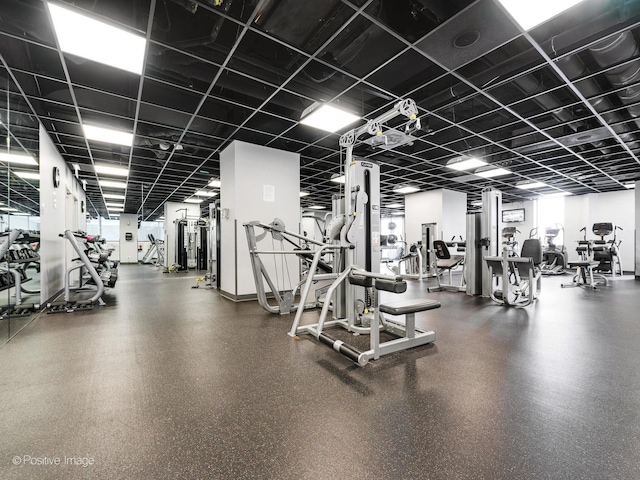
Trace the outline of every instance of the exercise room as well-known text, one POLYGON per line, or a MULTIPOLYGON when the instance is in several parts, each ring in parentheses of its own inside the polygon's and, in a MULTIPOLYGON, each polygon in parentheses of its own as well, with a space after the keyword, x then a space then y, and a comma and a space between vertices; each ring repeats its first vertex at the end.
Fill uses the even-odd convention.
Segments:
POLYGON ((0 479, 314 479, 640 479, 640 123, 640 2, 633 0, 145 0, 4 0, 0 1, 0 391, 0 479))

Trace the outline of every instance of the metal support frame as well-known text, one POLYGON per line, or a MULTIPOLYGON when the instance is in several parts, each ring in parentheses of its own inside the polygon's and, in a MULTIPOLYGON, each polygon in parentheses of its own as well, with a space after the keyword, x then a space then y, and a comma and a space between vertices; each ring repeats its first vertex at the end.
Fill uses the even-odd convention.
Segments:
POLYGON ((294 311, 299 312, 308 308, 314 308, 318 306, 317 302, 305 303, 312 283, 320 281, 333 280, 337 277, 332 273, 319 274, 315 273, 322 256, 331 251, 339 250, 341 246, 324 244, 287 230, 277 219, 270 225, 261 223, 256 221, 243 224, 246 233, 258 302, 264 309, 271 313, 288 314, 294 311), (313 253, 313 260, 308 272, 306 281, 298 283, 292 290, 281 291, 274 283, 259 255, 293 255, 298 256, 303 253, 313 253), (316 250, 259 250, 256 244, 270 232, 274 239, 279 240, 289 237, 307 242, 316 246, 316 250), (277 304, 276 306, 269 304, 267 297, 267 290, 264 282, 266 282, 277 304), (293 302, 298 291, 303 284, 305 285, 299 305, 293 302), (255 232, 256 227, 263 229, 263 234, 257 236, 255 232))

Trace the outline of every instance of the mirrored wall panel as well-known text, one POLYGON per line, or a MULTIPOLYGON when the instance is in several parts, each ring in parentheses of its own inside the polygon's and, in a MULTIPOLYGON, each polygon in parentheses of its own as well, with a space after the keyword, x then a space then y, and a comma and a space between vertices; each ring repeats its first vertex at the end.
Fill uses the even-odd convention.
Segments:
POLYGON ((40 305, 40 284, 39 239, 40 227, 38 145, 38 122, 10 72, 3 65, 0 69, 0 130, 3 140, 0 148, 0 346, 17 333, 32 317, 40 305))

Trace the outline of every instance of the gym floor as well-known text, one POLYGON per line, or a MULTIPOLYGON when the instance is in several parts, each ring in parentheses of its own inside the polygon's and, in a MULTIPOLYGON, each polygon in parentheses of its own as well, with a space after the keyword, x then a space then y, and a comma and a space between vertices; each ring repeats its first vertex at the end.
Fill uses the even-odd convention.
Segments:
MULTIPOLYGON (((386 356, 361 368, 308 337, 295 340, 286 335, 294 316, 271 316, 252 302, 234 304, 208 288, 193 289, 195 273, 165 274, 150 265, 122 265, 118 285, 103 297, 109 306, 71 314, 39 315, 0 350, 0 478, 145 478, 300 479, 370 478, 391 479, 640 479, 640 284, 629 275, 598 291, 559 288, 570 276, 545 278, 540 301, 524 309, 503 308, 487 300, 449 292, 426 294, 442 302, 442 308, 417 315, 417 325, 436 331, 436 344, 386 356), (44 458, 60 458, 61 465, 30 465, 44 458), (84 458, 87 466, 63 465, 70 458, 84 458)), ((421 298, 430 282, 413 281, 402 298, 421 298)))

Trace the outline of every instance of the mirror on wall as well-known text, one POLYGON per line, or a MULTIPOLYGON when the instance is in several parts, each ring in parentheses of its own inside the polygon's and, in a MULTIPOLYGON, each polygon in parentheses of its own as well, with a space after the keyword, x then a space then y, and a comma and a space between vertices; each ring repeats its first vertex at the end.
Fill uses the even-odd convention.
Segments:
POLYGON ((3 254, 0 260, 0 345, 17 333, 33 316, 40 304, 40 285, 39 240, 40 224, 38 155, 39 151, 39 133, 38 122, 10 74, 4 67, 0 66, 0 130, 3 140, 0 146, 0 244, 3 254))

